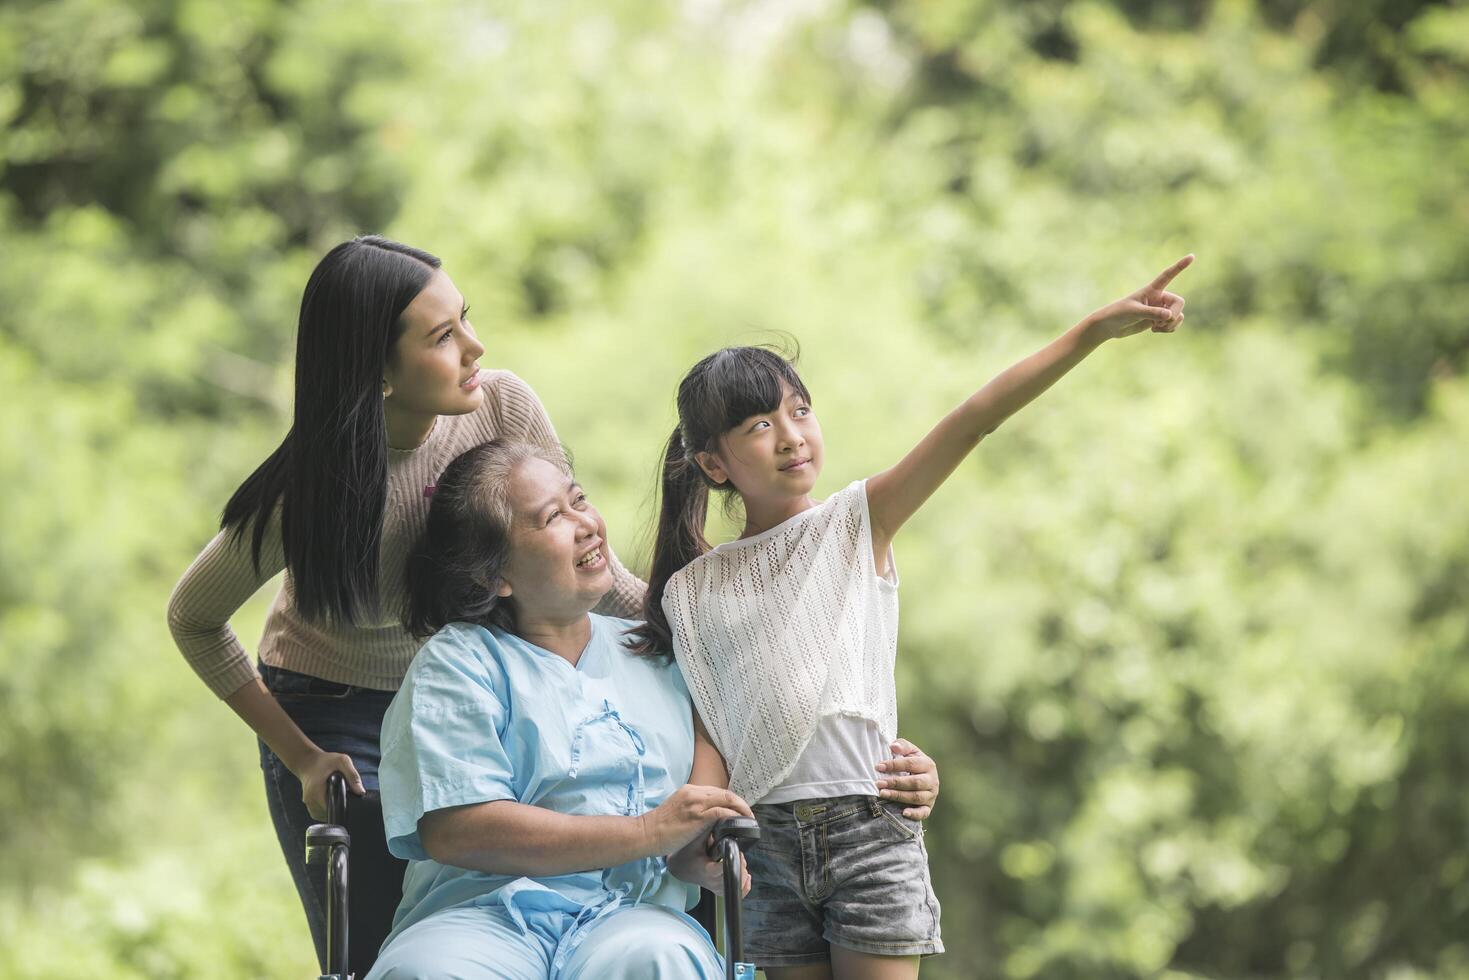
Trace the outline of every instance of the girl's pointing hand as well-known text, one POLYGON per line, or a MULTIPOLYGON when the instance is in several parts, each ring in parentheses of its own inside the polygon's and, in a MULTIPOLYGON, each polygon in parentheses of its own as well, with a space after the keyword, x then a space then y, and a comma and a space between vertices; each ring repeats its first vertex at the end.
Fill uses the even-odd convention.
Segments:
POLYGON ((1184 299, 1167 288, 1173 279, 1194 261, 1194 256, 1190 253, 1167 268, 1146 285, 1123 298, 1095 311, 1086 318, 1089 332, 1094 332, 1099 340, 1127 337, 1149 328, 1155 332, 1172 332, 1183 320, 1184 299))

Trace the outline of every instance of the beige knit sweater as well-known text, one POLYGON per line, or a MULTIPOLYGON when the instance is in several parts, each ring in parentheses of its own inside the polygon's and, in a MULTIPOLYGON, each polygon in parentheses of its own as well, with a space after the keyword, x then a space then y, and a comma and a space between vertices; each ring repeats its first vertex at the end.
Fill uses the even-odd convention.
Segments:
MULTIPOLYGON (((464 416, 441 416, 424 442, 413 450, 389 450, 388 484, 380 557, 378 622, 343 628, 308 622, 297 612, 289 570, 269 612, 258 651, 262 662, 333 681, 382 690, 396 690, 420 644, 396 620, 406 600, 405 565, 409 550, 424 529, 429 502, 423 493, 455 456, 475 445, 499 437, 556 445, 557 436, 539 399, 525 382, 508 372, 485 372, 483 406, 464 416)), ((249 533, 237 540, 222 530, 199 555, 176 585, 168 606, 168 621, 173 637, 190 666, 219 698, 228 697, 259 674, 227 620, 266 582, 286 566, 278 525, 266 529, 258 571, 252 561, 249 533)), ((615 585, 596 611, 622 617, 639 617, 645 584, 626 570, 609 550, 615 585)))

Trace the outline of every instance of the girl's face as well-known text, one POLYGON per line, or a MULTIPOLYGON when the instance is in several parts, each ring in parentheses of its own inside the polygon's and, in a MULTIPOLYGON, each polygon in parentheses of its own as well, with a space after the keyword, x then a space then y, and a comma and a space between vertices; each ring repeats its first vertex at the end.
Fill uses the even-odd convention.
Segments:
POLYGON ((780 404, 771 411, 751 416, 721 435, 716 452, 697 454, 697 461, 711 479, 720 484, 731 483, 746 500, 776 502, 808 495, 814 487, 823 461, 823 441, 820 426, 809 403, 798 393, 786 387, 780 404))
POLYGON ((588 613, 614 585, 607 555, 605 524, 578 484, 560 468, 540 458, 529 458, 518 464, 512 472, 508 496, 512 517, 509 533, 509 556, 499 584, 499 595, 511 597, 520 621, 563 621, 588 613))
POLYGON ((445 272, 436 269, 429 281, 403 312, 404 330, 391 351, 384 372, 385 412, 406 416, 456 415, 475 411, 483 400, 478 362, 484 351, 467 318, 468 306, 445 272))

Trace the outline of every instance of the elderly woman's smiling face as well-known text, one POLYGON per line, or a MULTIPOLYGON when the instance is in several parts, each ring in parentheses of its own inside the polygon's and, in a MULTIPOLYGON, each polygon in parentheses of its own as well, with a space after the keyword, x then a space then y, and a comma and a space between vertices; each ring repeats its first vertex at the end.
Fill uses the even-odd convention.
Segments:
POLYGON ((509 553, 498 594, 511 598, 519 622, 568 622, 589 612, 614 584, 607 556, 605 523, 574 479, 552 463, 533 457, 518 463, 511 474, 507 497, 512 516, 509 532, 509 553))

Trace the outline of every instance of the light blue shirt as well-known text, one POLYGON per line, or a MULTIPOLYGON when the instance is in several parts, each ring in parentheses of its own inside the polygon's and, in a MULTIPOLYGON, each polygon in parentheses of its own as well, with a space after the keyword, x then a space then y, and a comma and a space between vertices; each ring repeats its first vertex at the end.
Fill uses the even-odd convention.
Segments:
POLYGON ((590 912, 642 901, 685 910, 697 899, 697 889, 672 878, 662 857, 645 858, 605 870, 536 878, 484 873, 441 864, 428 858, 417 831, 421 816, 441 808, 506 799, 571 815, 635 815, 658 806, 689 779, 693 756, 692 701, 677 666, 630 654, 622 642, 629 622, 591 614, 591 638, 575 667, 562 657, 499 629, 454 622, 437 632, 418 652, 382 723, 380 782, 390 852, 410 861, 390 940, 409 926, 440 910, 473 905, 502 905, 524 929, 524 914, 540 911, 590 912))

